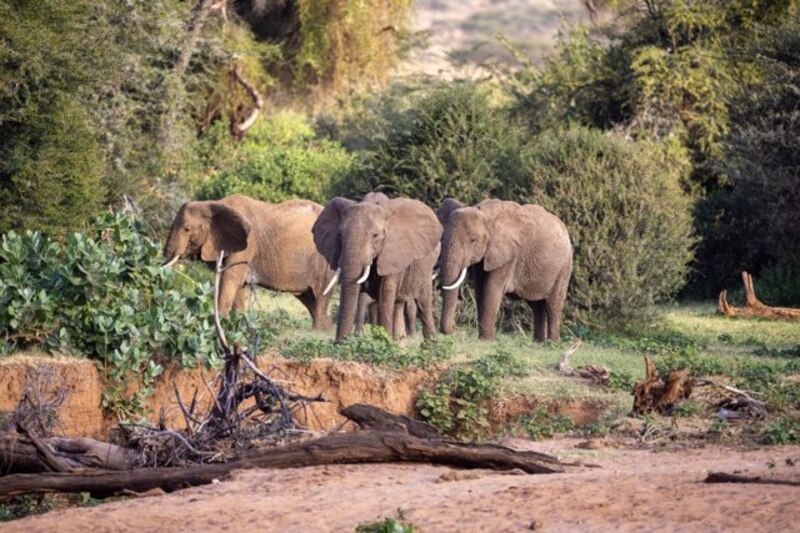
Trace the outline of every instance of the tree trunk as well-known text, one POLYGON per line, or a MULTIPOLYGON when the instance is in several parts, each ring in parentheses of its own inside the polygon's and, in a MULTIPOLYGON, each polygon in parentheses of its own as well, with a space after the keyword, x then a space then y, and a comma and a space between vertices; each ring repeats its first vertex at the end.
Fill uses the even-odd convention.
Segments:
POLYGON ((182 468, 148 468, 126 472, 98 471, 82 473, 15 474, 0 478, 0 497, 20 494, 66 492, 88 492, 94 497, 107 497, 124 491, 143 492, 157 487, 167 491, 205 484, 224 477, 236 470, 251 468, 289 468, 335 464, 406 462, 430 463, 463 468, 488 468, 498 470, 519 469, 528 473, 559 473, 565 471, 565 465, 552 456, 528 451, 517 451, 494 445, 465 444, 456 441, 420 438, 395 432, 360 431, 353 433, 334 433, 318 439, 303 442, 284 447, 253 451, 236 460, 221 464, 208 464, 182 468))

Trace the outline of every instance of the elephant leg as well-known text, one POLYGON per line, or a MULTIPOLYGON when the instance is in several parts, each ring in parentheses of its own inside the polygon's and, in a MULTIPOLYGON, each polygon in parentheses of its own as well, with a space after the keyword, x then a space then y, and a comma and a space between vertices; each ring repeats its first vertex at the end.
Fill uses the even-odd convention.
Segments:
POLYGON ((312 320, 312 329, 317 330, 324 330, 330 328, 332 324, 330 319, 327 315, 327 308, 328 298, 318 299, 314 294, 313 289, 308 289, 297 296, 298 300, 307 308, 312 320))
POLYGON ((413 337, 415 333, 416 329, 417 313, 417 303, 414 301, 408 301, 404 307, 405 317, 405 321, 406 335, 409 337, 413 337))
POLYGON ((436 333, 436 328, 433 313, 433 300, 432 287, 429 286, 424 290, 422 294, 416 302, 417 305, 421 314, 421 319, 423 323, 423 335, 425 339, 428 339, 434 337, 436 333))
POLYGON ((396 302, 394 308, 394 314, 392 334, 396 338, 403 338, 406 336, 405 309, 406 306, 404 302, 396 302))
POLYGON ((379 323, 378 314, 379 309, 376 301, 372 301, 368 306, 368 311, 369 323, 377 325, 379 323))
POLYGON ((357 315, 355 327, 355 333, 358 335, 363 335, 364 325, 367 318, 367 314, 371 307, 370 297, 363 291, 359 296, 357 315))
POLYGON ((234 299, 232 309, 238 311, 244 310, 247 306, 249 294, 249 287, 246 285, 242 285, 237 291, 234 299))
POLYGON ((534 339, 543 343, 547 338, 547 315, 546 300, 539 300, 537 301, 528 302, 533 313, 534 323, 534 339))
POLYGON ((479 303, 479 338, 482 340, 494 340, 496 336, 496 325, 497 317, 505 292, 506 278, 509 272, 510 266, 511 265, 486 273, 484 279, 483 288, 481 292, 482 297, 479 303))
POLYGON ((546 301, 546 309, 548 321, 548 336, 550 340, 556 341, 560 341, 560 320, 566 298, 571 270, 571 264, 569 269, 565 269, 560 275, 546 301))
POLYGON ((378 299, 378 312, 379 324, 385 328, 388 332, 393 333, 395 304, 398 286, 398 281, 396 276, 384 276, 381 280, 378 299))
POLYGON ((240 301, 240 291, 245 292, 244 283, 249 267, 247 263, 237 263, 235 262, 230 264, 222 274, 220 283, 219 306, 219 311, 222 316, 228 315, 237 302, 242 304, 242 307, 236 307, 236 309, 242 309, 246 300, 243 293, 240 301))

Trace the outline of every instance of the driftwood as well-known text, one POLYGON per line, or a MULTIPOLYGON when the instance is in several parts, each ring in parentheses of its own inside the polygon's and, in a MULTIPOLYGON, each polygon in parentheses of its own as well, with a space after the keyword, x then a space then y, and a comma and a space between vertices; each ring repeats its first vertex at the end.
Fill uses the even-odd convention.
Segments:
POLYGON ((10 433, 0 433, 0 475, 16 473, 33 473, 53 471, 72 471, 93 468, 99 468, 107 470, 130 470, 135 464, 133 451, 89 438, 74 439, 55 437, 33 437, 10 433), (43 454, 41 448, 46 450, 43 454))
POLYGON ((795 486, 800 486, 800 480, 793 480, 769 478, 758 476, 746 476, 721 472, 710 472, 705 479, 705 483, 742 483, 765 484, 773 484, 795 486))
POLYGON ((718 312, 730 317, 738 316, 743 317, 754 317, 772 319, 800 320, 800 308, 772 307, 765 304, 758 299, 755 292, 752 276, 748 272, 743 271, 742 276, 745 298, 745 303, 744 307, 737 308, 730 305, 727 300, 727 291, 723 291, 719 294, 718 301, 718 312))
POLYGON ((340 409, 339 413, 357 424, 363 429, 368 429, 380 431, 394 431, 422 438, 441 438, 441 434, 435 426, 415 420, 407 416, 391 414, 373 406, 365 404, 356 404, 340 409))
POLYGON ((633 391, 634 400, 633 413, 640 414, 655 412, 664 413, 669 412, 678 401, 689 397, 692 391, 692 383, 688 369, 672 371, 667 378, 666 383, 662 380, 650 358, 645 355, 646 376, 644 381, 635 383, 633 391))
POLYGON ((192 486, 207 484, 224 477, 236 470, 252 468, 287 468, 339 464, 403 462, 432 463, 464 468, 488 468, 498 470, 519 469, 528 473, 557 473, 565 471, 565 466, 552 456, 528 451, 515 451, 501 446, 469 444, 446 440, 424 439, 396 432, 361 431, 353 433, 334 433, 318 439, 297 443, 284 447, 249 452, 238 459, 225 463, 176 468, 147 468, 125 472, 102 470, 79 473, 15 474, 0 478, 0 497, 20 494, 66 492, 87 492, 96 497, 106 497, 126 491, 141 493, 157 487, 168 492, 192 486))

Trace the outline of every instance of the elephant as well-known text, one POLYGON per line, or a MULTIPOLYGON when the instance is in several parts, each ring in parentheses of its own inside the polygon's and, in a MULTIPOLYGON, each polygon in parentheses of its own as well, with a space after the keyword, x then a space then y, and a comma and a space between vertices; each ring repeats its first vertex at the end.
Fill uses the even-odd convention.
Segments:
POLYGON ((291 200, 275 204, 266 203, 241 195, 232 195, 216 201, 196 201, 183 204, 174 219, 163 253, 168 260, 165 266, 171 266, 181 258, 198 258, 207 263, 215 264, 220 251, 225 251, 225 267, 220 284, 219 311, 225 316, 233 309, 244 309, 246 294, 245 285, 249 273, 256 284, 267 289, 290 293, 296 296, 310 313, 314 330, 326 329, 333 325, 326 312, 331 296, 324 293, 326 284, 334 274, 327 262, 317 251, 310 231, 322 208, 320 204, 305 200, 291 200))
POLYGON ((335 278, 341 285, 340 303, 335 340, 341 341, 352 332, 360 300, 369 303, 360 297, 362 290, 378 303, 377 321, 394 336, 399 336, 400 328, 395 326, 396 311, 407 303, 413 303, 420 311, 423 323, 423 334, 427 339, 435 334, 436 329, 433 317, 432 280, 433 267, 439 255, 442 229, 433 211, 422 202, 405 198, 390 199, 381 193, 370 193, 359 202, 341 197, 334 198, 328 202, 313 227, 314 241, 319 251, 336 271, 335 278))
POLYGON ((466 207, 455 199, 447 198, 436 212, 439 219, 445 221, 439 264, 443 304, 440 328, 442 333, 449 334, 454 330, 458 290, 470 268, 474 280, 478 307, 479 339, 494 340, 496 333, 496 319, 504 295, 527 301, 534 313, 534 336, 537 341, 560 340, 560 321, 573 266, 573 249, 566 226, 560 219, 540 206, 493 199, 485 200, 474 206, 466 207))
MULTIPOLYGON (((417 313, 417 304, 413 301, 396 304, 393 330, 398 337, 404 336, 412 337, 416 331, 417 313)), ((367 292, 362 291, 359 296, 358 309, 355 327, 355 334, 362 334, 366 323, 378 324, 378 306, 376 301, 372 299, 367 292)))

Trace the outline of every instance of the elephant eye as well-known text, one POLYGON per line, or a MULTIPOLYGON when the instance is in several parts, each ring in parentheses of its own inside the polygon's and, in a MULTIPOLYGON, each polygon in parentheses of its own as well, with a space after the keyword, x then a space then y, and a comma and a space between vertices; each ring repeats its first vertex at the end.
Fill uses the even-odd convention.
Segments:
POLYGON ((184 227, 183 230, 185 232, 189 232, 190 230, 190 228, 188 227, 184 227))
POLYGON ((379 237, 379 233, 378 232, 374 232, 372 235, 373 238, 377 239, 379 237))

